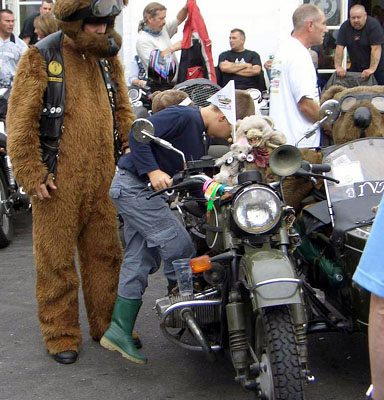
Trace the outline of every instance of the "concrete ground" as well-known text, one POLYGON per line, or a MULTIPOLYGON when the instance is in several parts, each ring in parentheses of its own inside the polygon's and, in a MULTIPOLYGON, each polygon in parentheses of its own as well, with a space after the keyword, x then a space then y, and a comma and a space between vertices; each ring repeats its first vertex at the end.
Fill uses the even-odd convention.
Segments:
MULTIPOLYGON (((166 284, 160 272, 152 277, 139 317, 138 326, 144 345, 143 352, 150 358, 147 366, 139 366, 129 363, 118 354, 103 349, 88 336, 83 304, 81 308, 81 317, 84 340, 78 363, 70 365, 59 365, 46 353, 39 330, 36 314, 36 305, 34 297, 34 274, 30 214, 16 218, 16 234, 13 243, 6 249, 0 251, 0 400, 99 400, 103 399, 130 400, 192 400, 201 399, 224 400, 249 400, 253 397, 234 382, 234 372, 227 358, 220 354, 216 363, 209 363, 202 354, 186 351, 170 343, 161 335, 153 305, 155 298, 163 296, 166 284)), ((316 377, 316 382, 305 389, 307 400, 362 400, 369 383, 369 371, 366 338, 362 335, 327 334, 310 336, 310 358, 312 371, 316 377)))

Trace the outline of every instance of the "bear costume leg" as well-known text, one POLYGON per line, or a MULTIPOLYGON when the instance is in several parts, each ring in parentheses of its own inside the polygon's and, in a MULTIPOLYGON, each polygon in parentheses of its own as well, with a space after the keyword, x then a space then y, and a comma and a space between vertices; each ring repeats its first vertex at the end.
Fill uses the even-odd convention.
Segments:
POLYGON ((36 296, 38 307, 38 315, 41 329, 49 354, 55 354, 70 350, 78 352, 81 341, 81 334, 79 322, 78 290, 79 286, 79 280, 76 270, 74 260, 76 244, 77 226, 75 219, 75 213, 68 213, 64 216, 58 214, 66 209, 62 204, 62 208, 56 206, 57 201, 47 201, 43 203, 37 200, 33 204, 33 236, 36 271, 36 296), (66 222, 64 226, 62 220, 66 222))
POLYGON ((117 220, 116 211, 109 197, 98 199, 96 204, 92 205, 93 210, 86 225, 84 227, 80 234, 78 242, 78 248, 82 281, 82 286, 90 330, 90 334, 93 339, 99 340, 107 329, 110 323, 117 292, 117 288, 121 262, 122 261, 121 248, 117 232, 117 220))
POLYGON ((91 336, 98 341, 109 326, 115 300, 121 259, 121 249, 117 233, 116 211, 109 197, 100 196, 92 206, 91 214, 88 207, 80 207, 81 212, 70 210, 68 203, 64 205, 57 197, 43 203, 37 200, 33 202, 33 230, 36 265, 36 292, 40 325, 49 354, 55 354, 70 350, 78 352, 81 341, 81 334, 79 322, 79 308, 78 299, 79 279, 74 262, 76 245, 78 244, 81 277, 91 336), (81 221, 87 221, 80 230, 81 221))

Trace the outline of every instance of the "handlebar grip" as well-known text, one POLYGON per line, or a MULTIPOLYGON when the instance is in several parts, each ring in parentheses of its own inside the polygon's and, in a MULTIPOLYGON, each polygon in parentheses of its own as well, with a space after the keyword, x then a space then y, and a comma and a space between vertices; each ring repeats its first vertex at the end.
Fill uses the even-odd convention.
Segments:
POLYGON ((194 180, 193 178, 188 180, 182 181, 179 183, 171 186, 165 189, 164 189, 157 191, 146 197, 147 200, 151 199, 151 198, 162 194, 169 191, 176 191, 184 189, 202 188, 203 183, 199 180, 194 180))
POLYGON ((316 174, 320 174, 324 172, 329 172, 331 171, 331 167, 330 164, 310 164, 308 161, 304 160, 303 159, 301 167, 305 171, 310 172, 316 174))
POLYGON ((319 174, 329 172, 331 171, 331 165, 329 164, 312 164, 311 172, 317 174, 319 174))

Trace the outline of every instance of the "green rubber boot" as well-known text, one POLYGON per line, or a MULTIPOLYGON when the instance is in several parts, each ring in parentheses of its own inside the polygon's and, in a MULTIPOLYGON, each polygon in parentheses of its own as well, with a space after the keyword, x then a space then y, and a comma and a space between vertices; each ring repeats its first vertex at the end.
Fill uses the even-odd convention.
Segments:
POLYGON ((128 359, 130 361, 139 364, 147 364, 147 359, 136 349, 132 336, 132 332, 140 308, 142 304, 142 300, 135 300, 127 299, 117 296, 112 316, 112 320, 110 326, 101 339, 100 344, 105 348, 112 351, 117 351, 121 353, 123 357, 128 359))

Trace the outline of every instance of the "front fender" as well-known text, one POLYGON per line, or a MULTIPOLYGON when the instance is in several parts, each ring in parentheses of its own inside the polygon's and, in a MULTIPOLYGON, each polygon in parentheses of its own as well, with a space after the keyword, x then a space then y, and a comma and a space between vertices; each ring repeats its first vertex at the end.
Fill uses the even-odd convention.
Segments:
POLYGON ((289 259, 285 254, 278 250, 271 249, 263 250, 252 248, 246 248, 241 263, 241 272, 246 281, 249 292, 250 290, 254 310, 259 308, 287 304, 298 304, 302 303, 300 279, 298 280, 293 266, 289 259))

